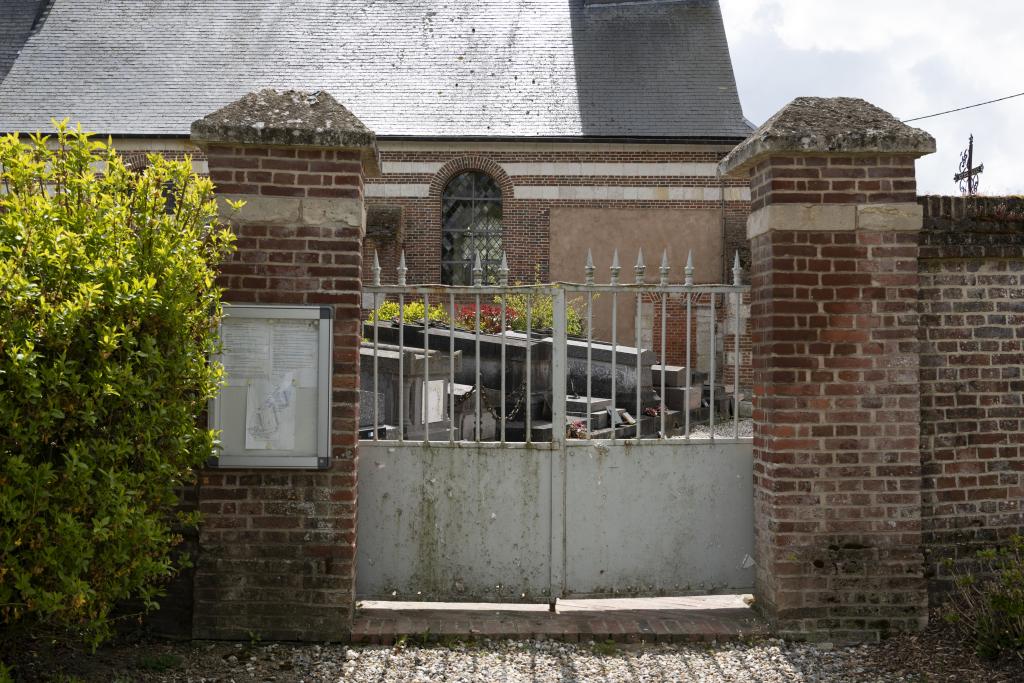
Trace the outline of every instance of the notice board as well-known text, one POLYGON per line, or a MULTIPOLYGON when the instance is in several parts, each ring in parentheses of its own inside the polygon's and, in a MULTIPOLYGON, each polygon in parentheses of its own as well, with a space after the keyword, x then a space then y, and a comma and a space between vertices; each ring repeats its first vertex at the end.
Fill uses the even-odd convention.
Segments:
POLYGON ((217 467, 272 468, 325 468, 329 465, 330 445, 330 425, 332 310, 329 306, 276 306, 235 304, 224 306, 224 315, 220 326, 221 352, 214 358, 223 365, 226 376, 224 385, 210 407, 210 427, 220 431, 220 453, 210 464, 217 467))

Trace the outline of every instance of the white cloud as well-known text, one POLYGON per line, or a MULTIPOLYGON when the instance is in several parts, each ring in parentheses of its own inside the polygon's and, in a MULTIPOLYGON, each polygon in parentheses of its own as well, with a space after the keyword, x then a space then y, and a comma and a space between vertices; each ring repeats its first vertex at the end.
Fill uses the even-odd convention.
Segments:
MULTIPOLYGON (((747 117, 759 124, 796 95, 860 96, 904 119, 1024 91, 1024 40, 1020 40, 1020 27, 1024 22, 1024 5, 1018 0, 990 0, 971 4, 946 0, 721 0, 740 92, 747 117)), ((1024 193, 1024 158, 1018 122, 1024 118, 1024 97, 912 124, 926 129, 937 138, 939 152, 918 162, 919 190, 923 193, 956 193, 952 178, 969 134, 975 133, 977 158, 986 165, 981 191, 988 193, 1024 193)))

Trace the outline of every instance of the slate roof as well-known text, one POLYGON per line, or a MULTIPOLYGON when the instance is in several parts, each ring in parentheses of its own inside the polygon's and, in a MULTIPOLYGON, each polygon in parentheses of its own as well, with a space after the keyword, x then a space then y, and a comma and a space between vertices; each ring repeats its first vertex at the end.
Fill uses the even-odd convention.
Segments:
POLYGON ((269 88, 327 91, 381 137, 604 137, 743 138, 752 130, 742 116, 718 0, 680 0, 590 5, 581 0, 261 0, 56 0, 41 28, 31 36, 0 88, 0 131, 47 129, 51 117, 69 116, 95 132, 119 135, 188 135, 190 123, 252 91, 269 88))
POLYGON ((46 0, 0 0, 0 82, 4 79, 14 62, 20 50, 28 38, 35 22, 47 3, 46 0))

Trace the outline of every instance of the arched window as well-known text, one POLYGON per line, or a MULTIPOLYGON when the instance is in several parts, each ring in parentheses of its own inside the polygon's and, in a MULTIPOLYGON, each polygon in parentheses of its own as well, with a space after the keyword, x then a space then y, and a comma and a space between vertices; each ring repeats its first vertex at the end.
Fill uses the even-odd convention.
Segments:
POLYGON ((466 285, 473 284, 472 271, 476 253, 479 251, 485 284, 496 280, 502 252, 502 200, 500 187, 492 177, 480 171, 468 171, 453 177, 445 188, 442 197, 442 223, 441 276, 443 284, 466 285))

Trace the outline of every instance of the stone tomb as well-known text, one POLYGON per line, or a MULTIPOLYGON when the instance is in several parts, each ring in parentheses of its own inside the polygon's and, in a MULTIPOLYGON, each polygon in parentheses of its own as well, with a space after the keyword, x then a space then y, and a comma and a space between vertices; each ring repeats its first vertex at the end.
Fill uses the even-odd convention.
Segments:
MULTIPOLYGON (((640 371, 637 375, 638 350, 634 347, 595 342, 590 345, 590 357, 592 409, 586 410, 587 374, 587 342, 571 337, 567 342, 567 415, 569 424, 583 420, 587 434, 594 438, 635 438, 638 421, 641 435, 654 437, 660 429, 660 399, 654 388, 651 370, 657 357, 651 350, 639 349, 640 371), (615 361, 615 411, 611 405, 613 356, 615 361), (641 398, 640 415, 636 415, 638 389, 641 398)), ((429 335, 431 377, 449 379, 450 371, 446 355, 452 344, 462 361, 455 366, 455 384, 461 400, 457 400, 456 427, 475 425, 475 400, 472 396, 479 374, 481 389, 481 439, 497 438, 500 430, 503 335, 483 333, 479 336, 480 358, 476 356, 477 338, 476 333, 433 323, 429 335)), ((532 440, 542 441, 551 439, 551 397, 552 337, 535 334, 529 338, 523 333, 509 330, 504 334, 504 350, 506 440, 525 441, 526 412, 530 415, 532 440), (526 359, 529 352, 531 363, 530 395, 526 397, 526 359)), ((405 322, 403 341, 408 352, 425 348, 425 337, 422 323, 405 322)), ((399 339, 399 325, 392 321, 379 321, 377 331, 378 344, 397 350, 399 339)), ((671 432, 682 422, 682 405, 676 408, 667 404, 666 425, 671 432)), ((374 333, 373 324, 365 323, 364 338, 371 339, 374 333)), ((691 394, 700 397, 700 385, 695 383, 691 394)), ((372 406, 372 396, 367 396, 367 405, 372 406)), ((377 400, 389 401, 386 394, 377 400)))
MULTIPOLYGON (((377 374, 377 388, 374 392, 374 346, 365 342, 360 347, 360 438, 372 438, 374 425, 374 401, 377 405, 377 437, 383 439, 399 439, 399 424, 403 426, 402 438, 413 440, 423 438, 425 426, 429 425, 432 439, 447 439, 451 417, 449 409, 449 392, 451 388, 448 371, 450 356, 434 350, 425 353, 422 348, 408 348, 401 350, 397 345, 379 344, 376 351, 377 374), (401 387, 399 383, 399 362, 400 352, 402 360, 401 387), (399 412, 399 400, 405 405, 400 419, 399 412), (430 367, 430 377, 428 382, 426 375, 428 358, 430 367)), ((461 352, 455 351, 455 362, 457 369, 461 364, 461 352)))

